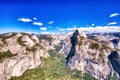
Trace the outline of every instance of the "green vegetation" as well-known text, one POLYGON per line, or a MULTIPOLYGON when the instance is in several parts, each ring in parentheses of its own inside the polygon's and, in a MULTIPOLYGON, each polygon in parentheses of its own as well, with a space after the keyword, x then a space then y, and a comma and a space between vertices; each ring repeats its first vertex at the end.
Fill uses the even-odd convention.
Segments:
POLYGON ((10 34, 12 35, 7 36, 3 35, 2 37, 3 45, 6 45, 7 44, 6 39, 8 39, 15 36, 17 34, 15 33, 10 34))
POLYGON ((29 51, 33 51, 33 52, 37 50, 37 48, 35 47, 30 47, 32 48, 26 47, 26 50, 29 51))
POLYGON ((113 77, 109 76, 107 80, 118 80, 114 77, 113 77))
POLYGON ((54 45, 54 47, 57 52, 61 50, 60 49, 62 48, 62 45, 60 44, 58 45, 54 45))
POLYGON ((39 43, 37 43, 33 46, 36 47, 40 47, 40 49, 46 49, 39 43))
POLYGON ((83 79, 84 80, 98 80, 96 79, 92 76, 92 75, 88 73, 84 73, 83 76, 84 74, 83 79))
POLYGON ((22 37, 24 36, 19 36, 21 37, 18 37, 17 41, 20 45, 25 46, 24 42, 26 41, 22 41, 22 37))
POLYGON ((4 59, 5 58, 9 58, 15 56, 17 54, 12 54, 9 50, 6 52, 0 52, 0 60, 4 59))
POLYGON ((22 33, 20 34, 30 36, 30 34, 28 33, 22 33))
POLYGON ((24 72, 22 76, 18 77, 12 77, 11 80, 96 80, 94 77, 87 73, 82 73, 81 71, 75 70, 70 70, 69 67, 66 66, 65 61, 66 63, 65 57, 61 54, 57 53, 54 51, 51 50, 49 51, 50 57, 45 59, 46 58, 41 58, 42 63, 43 61, 41 68, 40 66, 34 69, 26 70, 28 71, 24 72))
POLYGON ((85 40, 85 38, 84 37, 80 37, 80 42, 79 40, 78 45, 79 47, 83 45, 83 40, 85 40))
POLYGON ((20 33, 24 36, 25 35, 29 37, 33 42, 36 42, 36 40, 31 38, 31 34, 27 33, 20 33))
POLYGON ((3 46, 7 44, 6 40, 3 38, 2 41, 3 42, 3 46))
POLYGON ((112 49, 106 45, 102 44, 101 47, 102 45, 101 50, 108 49, 112 49))
POLYGON ((78 43, 79 46, 82 46, 83 42, 82 44, 82 40, 81 39, 78 43))
POLYGON ((105 54, 104 53, 100 53, 99 56, 101 59, 105 57, 105 54))
POLYGON ((100 53, 99 56, 98 62, 105 63, 105 54, 104 53, 100 53))
POLYGON ((94 42, 90 44, 90 48, 93 49, 97 49, 95 50, 99 49, 100 45, 99 47, 99 43, 94 42))

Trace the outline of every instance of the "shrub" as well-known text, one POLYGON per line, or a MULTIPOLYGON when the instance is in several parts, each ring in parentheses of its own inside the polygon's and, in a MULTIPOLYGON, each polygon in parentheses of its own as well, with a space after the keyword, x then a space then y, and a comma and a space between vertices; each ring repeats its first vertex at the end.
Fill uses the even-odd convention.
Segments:
POLYGON ((3 38, 2 41, 3 42, 3 46, 7 44, 6 40, 3 38))
POLYGON ((96 79, 92 76, 92 75, 88 73, 84 73, 83 76, 83 80, 98 80, 96 79))
POLYGON ((83 42, 82 44, 82 40, 81 39, 78 43, 79 47, 82 46, 83 42))
POLYGON ((102 44, 101 46, 101 50, 108 49, 109 49, 111 48, 106 45, 102 44))
POLYGON ((12 77, 11 80, 82 80, 89 79, 85 77, 87 77, 91 78, 88 80, 94 80, 94 79, 93 77, 89 75, 85 75, 85 76, 84 78, 82 72, 77 70, 70 70, 69 67, 67 67, 65 63, 66 61, 65 56, 64 56, 61 54, 54 52, 56 51, 50 50, 48 51, 50 56, 49 58, 41 58, 41 60, 43 65, 41 68, 40 66, 34 69, 27 70, 22 76, 18 77, 12 77))
POLYGON ((22 41, 22 37, 24 36, 19 36, 21 37, 18 37, 17 41, 20 45, 25 46, 24 42, 25 42, 27 41, 22 41))
POLYGON ((108 80, 117 80, 115 77, 109 76, 108 75, 108 80))
POLYGON ((98 43, 94 43, 94 42, 90 44, 90 48, 92 49, 96 49, 96 50, 100 48, 98 47, 100 47, 98 43))
POLYGON ((4 59, 5 58, 9 58, 15 56, 17 54, 12 54, 9 50, 6 52, 0 52, 0 60, 4 59))
POLYGON ((29 51, 33 51, 33 52, 37 50, 37 48, 35 47, 30 47, 32 48, 26 47, 26 50, 29 51))
POLYGON ((3 46, 7 44, 6 39, 8 39, 12 37, 16 36, 17 33, 13 33, 10 35, 6 36, 5 34, 1 35, 0 34, 0 38, 2 38, 3 44, 3 46))
POLYGON ((81 71, 74 69, 76 70, 72 70, 71 77, 71 78, 75 79, 76 78, 80 78, 78 79, 82 80, 82 71, 81 71))

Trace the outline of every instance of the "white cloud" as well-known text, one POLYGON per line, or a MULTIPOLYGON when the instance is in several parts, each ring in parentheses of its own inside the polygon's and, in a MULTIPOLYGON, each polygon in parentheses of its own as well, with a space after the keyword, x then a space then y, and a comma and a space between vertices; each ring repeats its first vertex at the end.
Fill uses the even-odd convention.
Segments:
POLYGON ((41 32, 41 34, 50 34, 50 32, 41 32))
POLYGON ((62 31, 67 31, 65 30, 69 31, 72 31, 77 29, 79 28, 60 28, 57 30, 62 31))
POLYGON ((44 31, 39 33, 44 34, 50 34, 54 35, 58 33, 46 32, 48 31, 44 31))
POLYGON ((95 27, 83 27, 79 29, 81 29, 87 33, 103 33, 116 32, 120 32, 120 26, 97 26, 95 27))
POLYGON ((61 31, 65 31, 67 29, 60 28, 57 30, 61 31))
POLYGON ((94 27, 87 27, 73 28, 60 28, 57 30, 64 31, 72 31, 77 29, 81 29, 87 33, 103 33, 116 32, 120 32, 120 26, 98 26, 94 27))
POLYGON ((37 18, 35 17, 32 19, 37 20, 37 18))
POLYGON ((32 20, 28 18, 19 18, 18 21, 27 22, 31 22, 32 20))
POLYGON ((33 25, 41 26, 44 25, 40 22, 33 22, 33 25))
POLYGON ((76 30, 78 28, 67 28, 66 30, 73 31, 71 30, 76 30))
POLYGON ((110 17, 114 17, 120 15, 119 13, 114 13, 110 15, 110 17))
POLYGON ((48 21, 48 24, 53 24, 55 22, 53 21, 48 21))
POLYGON ((47 28, 45 27, 40 27, 40 30, 47 30, 47 28))
POLYGON ((111 22, 106 25, 114 25, 118 23, 116 22, 111 22))
POLYGON ((95 26, 95 24, 90 25, 93 26, 95 26))

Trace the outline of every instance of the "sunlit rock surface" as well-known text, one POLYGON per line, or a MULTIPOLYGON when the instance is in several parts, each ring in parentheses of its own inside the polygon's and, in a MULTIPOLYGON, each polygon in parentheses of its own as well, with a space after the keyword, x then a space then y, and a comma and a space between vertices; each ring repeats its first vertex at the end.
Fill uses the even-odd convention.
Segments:
MULTIPOLYGON (((71 43, 72 45, 70 50, 66 58, 67 61, 67 65, 72 69, 74 69, 81 70, 81 71, 89 73, 99 80, 103 80, 108 79, 108 76, 117 77, 118 80, 119 78, 119 77, 113 74, 118 74, 120 73, 116 73, 115 69, 111 66, 109 66, 113 64, 110 63, 108 57, 111 53, 113 49, 111 46, 105 44, 100 42, 93 39, 89 39, 85 37, 82 37, 80 34, 81 33, 78 29, 78 32, 76 30, 73 34, 73 36, 69 39, 71 39, 71 43), (72 37, 76 38, 75 41, 74 41, 73 41, 72 37), (76 43, 78 44, 74 44, 75 43, 76 40, 77 41, 76 43), (74 46, 73 48, 73 43, 74 45, 74 46), (79 34, 77 33, 79 32, 79 34), (78 35, 75 35, 76 34, 78 35)), ((117 70, 119 70, 118 68, 117 66, 117 70)), ((111 42, 107 43, 110 44, 110 43, 111 42)), ((119 64, 118 66, 120 67, 119 64)), ((114 44, 113 45, 114 47, 114 44)))
POLYGON ((0 61, 0 80, 7 80, 11 78, 11 76, 21 76, 23 73, 24 72, 28 69, 30 69, 35 68, 41 64, 41 57, 47 58, 49 56, 46 49, 44 47, 42 43, 40 43, 38 38, 37 37, 37 36, 26 33, 10 33, 2 35, 1 34, 0 43, 0 52, 1 56, 0 61), (12 55, 14 56, 11 56, 12 55))

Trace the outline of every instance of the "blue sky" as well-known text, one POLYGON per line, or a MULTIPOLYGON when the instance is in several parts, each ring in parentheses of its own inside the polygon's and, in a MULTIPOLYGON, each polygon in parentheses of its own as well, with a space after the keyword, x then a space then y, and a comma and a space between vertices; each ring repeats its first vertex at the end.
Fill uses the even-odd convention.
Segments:
POLYGON ((73 28, 87 27, 106 26, 120 26, 120 0, 28 0, 16 0, 18 1, 12 0, 1 0, 0 3, 0 31, 1 33, 8 32, 34 32, 38 33, 47 32, 53 33, 64 32, 68 31, 73 28))

